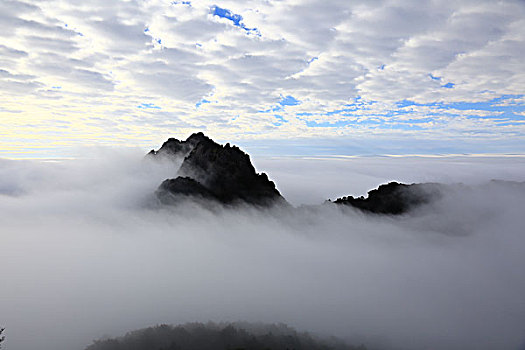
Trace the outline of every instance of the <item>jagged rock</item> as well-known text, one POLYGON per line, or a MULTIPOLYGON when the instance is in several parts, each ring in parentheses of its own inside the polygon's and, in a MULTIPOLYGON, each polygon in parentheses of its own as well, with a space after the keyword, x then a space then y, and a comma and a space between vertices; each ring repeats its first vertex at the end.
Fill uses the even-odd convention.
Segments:
POLYGON ((169 138, 161 147, 158 151, 152 150, 148 153, 149 156, 162 157, 178 157, 183 158, 187 156, 196 145, 200 142, 204 140, 211 140, 202 133, 203 132, 198 132, 191 135, 185 141, 181 141, 177 139, 173 138, 169 138))
POLYGON ((188 152, 177 174, 178 178, 165 180, 157 190, 156 195, 162 203, 171 204, 180 196, 192 196, 213 199, 226 204, 241 202, 265 206, 277 203, 286 203, 273 182, 269 180, 266 174, 257 174, 248 155, 235 146, 228 144, 221 146, 203 134, 199 133, 191 136, 185 141, 179 141, 175 139, 168 140, 154 155, 163 154, 177 156, 188 152))
POLYGON ((197 181, 188 177, 177 177, 177 178, 164 180, 156 192, 157 196, 162 203, 169 204, 175 204, 180 198, 180 196, 192 196, 199 197, 203 199, 213 199, 214 197, 213 193, 197 181))
POLYGON ((381 185, 376 189, 369 191, 367 199, 363 197, 355 198, 351 196, 339 198, 334 201, 335 204, 349 205, 366 212, 381 214, 391 214, 396 215, 405 213, 413 209, 418 206, 428 203, 439 198, 443 189, 442 185, 434 183, 410 184, 403 184, 395 182, 381 185))

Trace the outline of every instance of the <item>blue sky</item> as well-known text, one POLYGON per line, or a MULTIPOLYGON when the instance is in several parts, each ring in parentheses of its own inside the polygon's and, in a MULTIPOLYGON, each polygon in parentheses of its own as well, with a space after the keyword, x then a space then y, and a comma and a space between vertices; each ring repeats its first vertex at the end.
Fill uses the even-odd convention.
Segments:
POLYGON ((372 153, 525 153, 525 64, 522 58, 525 45, 525 4, 521 1, 476 1, 358 2, 336 1, 322 4, 308 1, 281 2, 251 1, 94 1, 87 4, 80 1, 53 0, 35 3, 23 0, 0 3, 2 31, 0 41, 0 157, 67 157, 86 147, 157 147, 168 137, 184 138, 193 132, 202 131, 220 141, 241 144, 269 154, 326 154, 326 142, 331 142, 330 153, 339 154, 372 153), (366 152, 361 150, 354 144, 367 144, 366 152), (266 141, 280 147, 261 147, 266 141))

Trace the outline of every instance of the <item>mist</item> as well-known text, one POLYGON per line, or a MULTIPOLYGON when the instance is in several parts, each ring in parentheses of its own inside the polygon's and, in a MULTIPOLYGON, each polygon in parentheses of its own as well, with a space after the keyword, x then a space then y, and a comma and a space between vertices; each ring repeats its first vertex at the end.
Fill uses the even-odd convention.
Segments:
POLYGON ((286 199, 299 208, 258 210, 250 207, 202 207, 191 201, 175 207, 160 207, 152 194, 164 179, 175 176, 179 163, 144 159, 142 150, 101 152, 90 159, 56 161, 0 160, 0 325, 6 327, 6 349, 81 350, 97 338, 120 335, 130 330, 162 323, 219 321, 283 322, 298 329, 338 337, 379 349, 517 349, 525 344, 525 281, 523 270, 525 263, 525 196, 524 189, 490 179, 525 181, 525 158, 455 157, 429 158, 415 157, 317 158, 253 158, 258 171, 266 171, 286 199), (367 191, 386 181, 464 183, 446 192, 440 200, 401 217, 367 215, 358 211, 333 205, 309 206, 343 195, 365 195, 367 191))

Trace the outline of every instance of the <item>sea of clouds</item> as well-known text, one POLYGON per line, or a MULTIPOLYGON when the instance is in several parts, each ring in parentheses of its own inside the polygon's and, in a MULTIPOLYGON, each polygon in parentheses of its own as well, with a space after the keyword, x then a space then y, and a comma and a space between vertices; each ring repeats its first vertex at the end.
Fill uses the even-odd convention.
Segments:
POLYGON ((525 342, 525 279, 522 271, 525 264, 525 197, 523 187, 489 181, 490 179, 525 181, 525 157, 451 157, 263 158, 253 159, 258 170, 266 172, 296 209, 257 210, 252 208, 202 208, 191 202, 172 208, 158 207, 152 193, 165 178, 174 177, 179 164, 146 160, 139 151, 109 152, 94 155, 91 159, 54 161, 0 160, 0 325, 6 327, 6 349, 81 350, 99 337, 119 335, 133 329, 164 323, 219 321, 284 322, 301 330, 332 335, 383 349, 521 349, 525 342), (441 200, 402 217, 374 216, 331 205, 311 206, 344 195, 358 195, 388 181, 464 183, 446 192, 441 200))

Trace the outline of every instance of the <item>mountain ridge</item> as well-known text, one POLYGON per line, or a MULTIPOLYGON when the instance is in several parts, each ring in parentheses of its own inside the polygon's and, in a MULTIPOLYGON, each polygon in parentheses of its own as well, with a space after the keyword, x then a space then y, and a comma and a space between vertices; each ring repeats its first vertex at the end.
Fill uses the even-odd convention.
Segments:
MULTIPOLYGON (((245 204, 262 207, 270 207, 276 205, 291 206, 277 189, 274 182, 269 179, 266 173, 257 173, 251 162, 249 155, 236 146, 228 144, 220 145, 199 131, 191 135, 185 140, 169 138, 158 151, 152 150, 146 155, 154 158, 183 159, 175 177, 164 180, 154 193, 161 204, 173 205, 189 198, 220 203, 224 205, 245 204)), ((438 201, 446 190, 455 190, 457 186, 429 182, 407 184, 395 181, 391 181, 368 191, 367 197, 342 196, 333 201, 329 199, 324 203, 346 207, 350 207, 370 215, 402 215, 413 211, 418 208, 438 201)), ((512 183, 516 186, 523 186, 524 183, 512 183)), ((500 180, 492 180, 498 182, 508 182, 500 180)))

